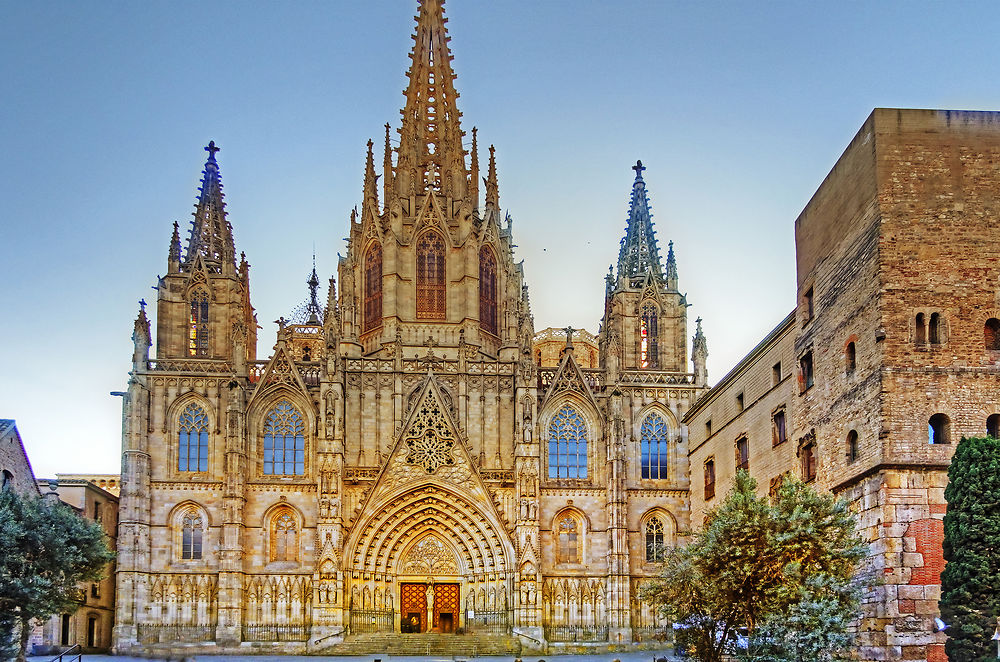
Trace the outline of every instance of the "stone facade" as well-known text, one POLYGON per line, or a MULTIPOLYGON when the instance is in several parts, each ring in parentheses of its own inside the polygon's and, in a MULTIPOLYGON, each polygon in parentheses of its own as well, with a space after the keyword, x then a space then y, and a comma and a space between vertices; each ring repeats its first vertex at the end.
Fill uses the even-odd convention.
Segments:
POLYGON ((144 308, 133 325, 134 353, 124 408, 115 652, 148 651, 194 641, 217 651, 321 652, 362 633, 468 630, 516 636, 529 648, 571 641, 618 645, 651 636, 664 626, 638 598, 638 588, 656 572, 655 559, 688 528, 687 432, 679 421, 705 388, 707 344, 699 326, 688 370, 686 299, 679 293, 672 245, 664 268, 654 239, 641 163, 636 165, 628 232, 605 290, 607 312, 597 337, 536 338, 521 264, 514 262, 510 217, 501 217, 494 149, 490 147, 486 177, 481 177, 476 129, 466 152, 440 0, 421 1, 398 147, 391 147, 388 124, 380 176, 369 140, 360 207, 350 216, 348 246, 322 303, 316 270, 309 276, 310 300, 287 319, 280 319, 272 356, 258 361, 248 262, 238 255, 224 204, 215 144, 210 144, 192 230, 184 254, 177 225, 169 244, 166 274, 158 282, 155 348, 144 308))
POLYGON ((37 495, 38 491, 34 475, 15 421, 10 419, 0 419, 0 479, 3 489, 13 489, 23 494, 37 495))
MULTIPOLYGON (((789 434, 797 455, 785 454, 784 470, 813 474, 817 485, 849 498, 858 512, 863 535, 872 548, 868 568, 884 582, 869 592, 860 628, 863 659, 944 660, 943 636, 934 626, 940 587, 942 524, 947 464, 960 437, 997 433, 1000 408, 1000 268, 996 248, 997 191, 1000 184, 1000 113, 875 109, 795 223, 798 298, 794 323, 774 345, 793 346, 797 383, 781 396, 788 401, 789 434), (811 451, 816 463, 803 461, 811 451)), ((687 415, 695 473, 706 455, 730 453, 731 435, 705 436, 705 423, 743 387, 740 378, 725 379, 687 415)), ((751 439, 750 470, 764 485, 783 469, 770 455, 761 460, 751 450, 768 444, 751 439)), ((751 356, 740 365, 763 378, 772 360, 751 356)), ((718 463, 717 485, 723 489, 732 472, 732 464, 718 463)), ((708 505, 696 489, 692 492, 692 512, 700 516, 708 505)))
MULTIPOLYGON (((74 613, 56 614, 46 622, 37 626, 30 641, 37 653, 56 653, 78 643, 86 653, 108 652, 111 647, 115 600, 115 570, 113 561, 108 567, 104 578, 96 582, 81 584, 79 606, 74 613)), ((38 485, 40 489, 72 507, 81 517, 92 519, 100 524, 106 535, 109 548, 114 549, 117 526, 118 497, 79 475, 58 474, 55 480, 39 479, 38 485)), ((117 482, 117 477, 103 475, 95 479, 117 482)))

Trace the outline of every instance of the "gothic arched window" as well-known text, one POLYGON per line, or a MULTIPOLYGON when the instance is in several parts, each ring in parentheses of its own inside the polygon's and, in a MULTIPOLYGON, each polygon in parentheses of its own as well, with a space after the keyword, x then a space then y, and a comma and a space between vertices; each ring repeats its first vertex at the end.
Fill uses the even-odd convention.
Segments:
POLYGON ((641 477, 648 479, 668 479, 669 464, 668 459, 668 428, 665 421, 659 414, 651 413, 643 422, 640 430, 641 442, 641 477))
POLYGON ((581 563, 581 526, 579 520, 572 515, 567 515, 559 519, 557 526, 558 543, 557 548, 557 563, 581 563))
POLYGON ((203 521, 200 514, 197 510, 192 508, 184 514, 181 523, 181 560, 197 560, 202 558, 203 536, 203 521))
POLYGON ((364 289, 363 306, 363 323, 362 327, 363 333, 382 325, 382 250, 380 244, 374 243, 367 252, 364 259, 363 285, 364 289))
POLYGON ((281 400, 266 416, 263 433, 263 473, 271 475, 304 475, 304 424, 302 416, 288 400, 281 400))
POLYGON ((658 517, 653 517, 646 522, 645 529, 645 558, 647 562, 655 562, 662 561, 664 557, 664 547, 665 543, 664 528, 662 521, 658 517))
POLYGON ((644 303, 640 309, 639 342, 639 368, 658 368, 658 347, 657 338, 658 334, 657 307, 651 303, 644 303))
POLYGON ((178 471, 196 471, 203 472, 208 470, 208 420, 205 411, 199 406, 193 403, 187 405, 178 417, 178 471))
POLYGON ((585 423, 577 411, 569 405, 563 405, 557 412, 549 424, 548 474, 549 478, 587 478, 587 432, 585 423))
POLYGON ((497 266, 493 251, 487 246, 483 246, 480 251, 480 275, 479 282, 480 304, 480 322, 481 328, 493 334, 498 334, 497 274, 497 266))
POLYGON ((203 290, 199 289, 192 296, 190 302, 189 331, 189 355, 193 357, 207 357, 209 353, 209 295, 203 290))
POLYGON ((272 519, 270 554, 270 561, 298 561, 298 535, 296 519, 289 509, 283 508, 272 519))
POLYGON ((416 292, 417 296, 416 307, 417 317, 423 319, 443 319, 445 314, 446 277, 445 260, 445 242, 441 235, 436 232, 431 231, 425 233, 418 239, 416 249, 416 292))

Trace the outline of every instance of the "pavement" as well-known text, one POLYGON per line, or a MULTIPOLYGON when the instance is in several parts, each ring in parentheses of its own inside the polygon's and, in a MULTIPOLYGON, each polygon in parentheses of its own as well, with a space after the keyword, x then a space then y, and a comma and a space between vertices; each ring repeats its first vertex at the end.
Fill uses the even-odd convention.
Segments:
MULTIPOLYGON (((514 662, 515 656, 479 656, 474 658, 463 656, 398 656, 387 654, 351 656, 281 656, 199 655, 184 659, 199 662, 236 662, 240 660, 246 660, 250 662, 314 662, 322 658, 330 659, 335 657, 338 662, 374 662, 379 659, 383 662, 450 662, 473 659, 484 662, 514 662)), ((653 662, 657 658, 677 659, 670 655, 670 650, 658 651, 647 650, 646 651, 569 655, 543 655, 533 654, 520 656, 521 662, 613 662, 617 660, 621 662, 653 662)), ((82 656, 82 662, 150 662, 151 658, 142 657, 87 654, 82 656)), ((32 662, 51 662, 54 656, 30 656, 26 659, 32 662)), ((67 656, 64 662, 75 662, 76 656, 67 656)))

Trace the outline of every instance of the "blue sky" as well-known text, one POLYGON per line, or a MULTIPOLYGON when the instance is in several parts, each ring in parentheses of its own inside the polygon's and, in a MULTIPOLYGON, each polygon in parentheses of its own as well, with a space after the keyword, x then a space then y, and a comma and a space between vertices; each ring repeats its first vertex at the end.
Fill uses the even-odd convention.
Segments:
MULTIPOLYGON (((23 3, 1 0, 0 69, 5 86, 0 112, 0 224, 3 252, 0 262, 0 417, 16 418, 39 477, 61 472, 115 472, 119 468, 120 402, 107 393, 124 388, 131 352, 130 334, 139 299, 156 300, 151 287, 164 268, 172 221, 189 221, 208 140, 215 139, 236 243, 252 263, 251 294, 262 324, 258 352, 266 357, 274 341, 274 320, 303 301, 313 247, 323 281, 335 270, 351 208, 359 202, 366 140, 381 141, 386 120, 398 127, 415 7, 414 2, 183 2, 23 3)), ((617 255, 636 158, 643 160, 660 245, 674 239, 682 291, 688 292, 690 320, 702 316, 710 348, 709 377, 716 381, 794 306, 793 221, 874 106, 1000 110, 1000 4, 964 2, 532 2, 452 0, 446 5, 464 129, 478 126, 481 145, 496 144, 502 205, 513 217, 518 259, 524 259, 537 329, 568 324, 596 331, 603 304, 603 276, 617 255)))

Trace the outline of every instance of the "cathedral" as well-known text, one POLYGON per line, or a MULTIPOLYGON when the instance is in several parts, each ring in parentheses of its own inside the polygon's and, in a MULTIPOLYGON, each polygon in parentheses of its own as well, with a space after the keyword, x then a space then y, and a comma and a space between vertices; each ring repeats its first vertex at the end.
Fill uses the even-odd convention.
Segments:
POLYGON ((114 650, 120 654, 185 643, 220 652, 324 653, 371 635, 442 636, 455 633, 507 639, 534 651, 563 643, 605 645, 649 641, 665 627, 639 595, 666 549, 689 529, 687 431, 680 421, 706 389, 707 344, 699 326, 691 340, 672 245, 663 262, 653 231, 641 161, 636 163, 625 235, 605 287, 605 310, 598 334, 548 329, 536 337, 522 265, 513 259, 512 222, 500 212, 495 153, 491 145, 482 176, 476 130, 463 131, 441 0, 420 1, 397 146, 387 123, 380 174, 369 140, 360 203, 350 215, 348 245, 324 296, 314 267, 308 303, 279 320, 272 353, 260 359, 247 256, 238 251, 222 190, 218 147, 210 142, 190 235, 183 241, 175 222, 164 274, 157 283, 155 337, 143 307, 135 320, 133 362, 125 398, 114 650))

